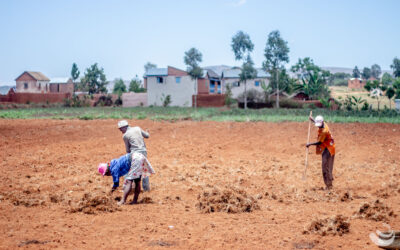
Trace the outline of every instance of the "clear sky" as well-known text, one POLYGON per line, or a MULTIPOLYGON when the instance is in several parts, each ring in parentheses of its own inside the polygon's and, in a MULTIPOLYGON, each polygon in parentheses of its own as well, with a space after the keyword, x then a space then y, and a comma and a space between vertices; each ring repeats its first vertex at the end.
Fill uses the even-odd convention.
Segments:
POLYGON ((185 69, 183 60, 184 52, 194 46, 203 53, 202 66, 219 65, 240 65, 234 58, 230 45, 232 36, 240 29, 249 34, 255 46, 253 56, 256 66, 260 67, 264 59, 264 50, 269 32, 278 29, 290 48, 290 65, 294 63, 301 57, 311 57, 317 65, 326 66, 348 67, 352 68, 356 65, 361 68, 377 63, 384 69, 389 69, 394 57, 400 57, 400 0, 394 0, 279 0, 272 1, 262 0, 140 0, 0 0, 0 85, 15 84, 15 79, 25 70, 40 71, 49 77, 59 77, 70 76, 72 63, 76 62, 82 74, 88 66, 96 62, 104 68, 108 81, 120 76, 127 80, 144 73, 143 65, 148 61, 163 67, 169 65, 185 69))

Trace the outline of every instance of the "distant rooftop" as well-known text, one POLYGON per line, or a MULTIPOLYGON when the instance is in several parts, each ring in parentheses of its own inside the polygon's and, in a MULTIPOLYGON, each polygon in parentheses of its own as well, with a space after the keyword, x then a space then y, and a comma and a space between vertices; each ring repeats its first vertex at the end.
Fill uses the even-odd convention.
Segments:
POLYGON ((66 77, 54 77, 56 78, 51 78, 50 83, 50 84, 53 83, 68 83, 68 81, 72 78, 66 77))
POLYGON ((150 68, 150 70, 149 68, 145 74, 145 76, 167 76, 168 74, 168 69, 166 68, 150 68))

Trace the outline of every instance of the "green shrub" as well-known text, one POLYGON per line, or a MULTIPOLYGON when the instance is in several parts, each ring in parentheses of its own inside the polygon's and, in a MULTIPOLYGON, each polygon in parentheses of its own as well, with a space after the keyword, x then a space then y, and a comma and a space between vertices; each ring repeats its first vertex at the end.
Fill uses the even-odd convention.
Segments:
POLYGON ((284 98, 279 101, 279 105, 281 108, 298 109, 302 108, 303 106, 303 104, 297 101, 292 100, 290 99, 284 98))

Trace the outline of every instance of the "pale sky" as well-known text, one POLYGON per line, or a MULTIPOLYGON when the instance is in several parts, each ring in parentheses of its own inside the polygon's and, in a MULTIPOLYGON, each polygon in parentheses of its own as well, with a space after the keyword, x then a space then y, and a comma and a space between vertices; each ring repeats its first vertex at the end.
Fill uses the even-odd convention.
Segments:
POLYGON ((25 70, 42 72, 49 77, 61 77, 70 76, 72 63, 77 63, 82 75, 86 68, 96 62, 104 68, 108 81, 118 77, 128 80, 137 75, 142 76, 144 72, 143 65, 148 61, 163 67, 169 65, 185 69, 183 60, 184 52, 194 46, 203 53, 202 66, 225 64, 233 66, 242 64, 235 61, 230 45, 232 37, 239 29, 249 34, 255 46, 252 56, 257 67, 261 67, 264 57, 264 50, 269 32, 278 29, 290 48, 290 65, 295 63, 301 57, 311 57, 317 65, 355 68, 355 64, 361 69, 376 63, 383 69, 389 69, 394 57, 400 57, 400 0, 349 0, 345 1, 323 0, 284 0, 280 1, 252 0, 196 0, 190 1, 146 0, 0 0, 0 85, 15 84, 15 79, 25 70))

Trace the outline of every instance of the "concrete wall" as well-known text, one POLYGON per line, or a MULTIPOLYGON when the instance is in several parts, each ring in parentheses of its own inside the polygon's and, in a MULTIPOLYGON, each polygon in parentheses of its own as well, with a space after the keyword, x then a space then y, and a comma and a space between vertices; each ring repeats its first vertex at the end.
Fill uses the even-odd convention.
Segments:
POLYGON ((147 77, 147 83, 148 105, 162 106, 163 102, 161 99, 166 96, 169 95, 171 96, 171 102, 170 106, 183 106, 192 107, 192 95, 194 95, 194 87, 195 81, 191 79, 191 77, 187 75, 180 76, 181 78, 180 83, 176 83, 176 76, 168 75, 170 76, 163 76, 164 82, 162 83, 157 83, 157 77, 152 76, 147 77))
POLYGON ((127 93, 123 93, 121 98, 122 98, 123 103, 122 106, 125 107, 126 107, 147 106, 147 93, 138 93, 131 92, 127 93))
MULTIPOLYGON (((240 80, 237 78, 224 78, 226 79, 222 79, 222 93, 225 94, 226 90, 226 85, 229 84, 233 87, 231 88, 232 92, 232 96, 233 98, 237 98, 240 94, 244 92, 244 84, 245 83, 241 82, 239 87, 236 87, 232 86, 232 83, 237 82, 240 80)), ((247 84, 246 88, 247 90, 254 89, 258 91, 262 92, 263 90, 261 86, 262 81, 264 81, 267 87, 269 84, 269 80, 265 78, 255 78, 257 79, 249 80, 248 80, 246 84, 247 84), (259 86, 255 86, 255 81, 259 81, 260 83, 260 85, 259 86)))
POLYGON ((42 81, 30 80, 28 81, 16 81, 16 91, 19 93, 46 93, 50 92, 49 83, 49 81, 42 81), (25 88, 24 86, 26 82, 28 84, 28 88, 25 88))

